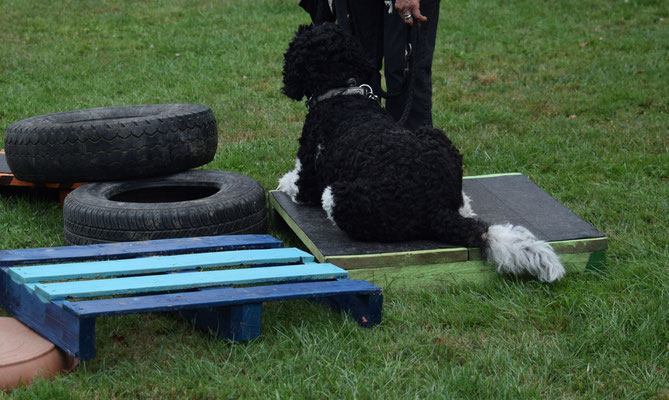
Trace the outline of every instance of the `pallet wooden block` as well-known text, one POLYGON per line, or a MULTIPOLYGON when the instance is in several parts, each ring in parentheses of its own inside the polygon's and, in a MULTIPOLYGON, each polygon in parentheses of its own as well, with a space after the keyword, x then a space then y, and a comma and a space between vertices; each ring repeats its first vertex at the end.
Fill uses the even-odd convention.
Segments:
MULTIPOLYGON (((362 242, 352 239, 328 220, 324 211, 319 207, 294 204, 284 193, 272 191, 269 196, 272 212, 284 221, 303 245, 321 262, 328 262, 348 270, 357 278, 381 282, 391 281, 402 284, 433 282, 437 280, 472 281, 483 281, 495 276, 494 269, 481 261, 480 249, 457 247, 441 242, 423 240, 394 243, 362 242)), ((607 237, 558 202, 522 174, 512 173, 508 174, 466 177, 463 182, 463 189, 472 200, 472 206, 478 217, 492 224, 508 222, 526 227, 540 239, 550 242, 560 256, 568 272, 581 271, 586 267, 591 268, 601 267, 607 245, 607 237)))
POLYGON ((202 328, 213 332, 222 338, 237 341, 250 340, 260 336, 262 302, 298 299, 317 300, 349 313, 363 326, 372 326, 380 322, 383 297, 380 288, 364 281, 348 279, 348 272, 329 263, 315 263, 313 255, 294 248, 282 248, 282 242, 268 235, 239 235, 150 241, 50 248, 0 251, 0 306, 58 346, 77 358, 89 359, 94 357, 95 321, 97 317, 149 312, 176 311, 202 328))

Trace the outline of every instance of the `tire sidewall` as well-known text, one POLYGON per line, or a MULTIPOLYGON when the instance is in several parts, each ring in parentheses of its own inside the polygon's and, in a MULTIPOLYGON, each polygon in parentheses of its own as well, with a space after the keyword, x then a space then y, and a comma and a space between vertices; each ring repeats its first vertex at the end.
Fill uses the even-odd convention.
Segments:
POLYGON ((246 176, 237 173, 202 170, 193 170, 157 178, 112 182, 102 182, 85 184, 77 188, 66 197, 66 201, 78 201, 79 203, 100 208, 115 209, 151 210, 173 208, 196 208, 211 204, 217 204, 232 203, 237 199, 260 187, 259 183, 246 176), (121 193, 141 189, 167 187, 165 186, 218 187, 218 191, 211 195, 200 199, 176 202, 162 203, 147 203, 116 201, 110 199, 121 193))
POLYGON ((261 185, 250 177, 230 172, 202 170, 192 170, 159 178, 117 182, 92 183, 80 186, 66 197, 63 209, 66 237, 84 237, 85 241, 77 239, 77 244, 158 239, 175 237, 204 236, 237 233, 265 233, 267 228, 267 216, 265 192, 261 185), (175 187, 214 187, 219 189, 211 195, 193 200, 155 203, 142 203, 111 200, 115 195, 132 190, 177 186, 175 187))

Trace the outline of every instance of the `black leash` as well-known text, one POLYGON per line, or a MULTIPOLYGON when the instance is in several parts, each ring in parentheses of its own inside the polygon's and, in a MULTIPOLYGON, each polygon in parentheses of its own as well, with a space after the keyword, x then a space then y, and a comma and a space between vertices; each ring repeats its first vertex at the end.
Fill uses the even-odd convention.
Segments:
POLYGON ((408 27, 407 32, 407 44, 405 50, 405 57, 407 65, 404 71, 404 77, 402 85, 399 91, 395 92, 389 93, 380 88, 379 89, 379 96, 387 100, 402 96, 408 92, 408 96, 406 102, 403 112, 399 120, 397 121, 399 125, 404 125, 408 118, 413 101, 413 90, 415 74, 414 62, 418 55, 418 50, 420 47, 418 42, 419 38, 419 27, 418 25, 408 27))
POLYGON ((414 72, 414 61, 415 57, 414 52, 415 52, 418 29, 413 27, 409 26, 407 30, 407 43, 405 49, 405 58, 407 65, 403 72, 403 83, 399 91, 389 93, 380 88, 379 89, 379 96, 386 99, 398 97, 405 94, 408 90, 413 80, 414 72))

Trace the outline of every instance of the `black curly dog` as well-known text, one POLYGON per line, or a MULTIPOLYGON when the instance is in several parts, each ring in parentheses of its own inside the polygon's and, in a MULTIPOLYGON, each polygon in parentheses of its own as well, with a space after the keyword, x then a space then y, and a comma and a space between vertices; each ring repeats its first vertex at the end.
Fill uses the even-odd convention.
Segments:
POLYGON ((468 198, 462 191, 462 156, 443 132, 431 127, 410 131, 398 126, 365 84, 371 81, 375 69, 364 55, 361 44, 333 23, 316 26, 301 26, 285 54, 283 77, 283 94, 298 101, 306 96, 309 109, 303 128, 295 169, 280 179, 278 188, 298 203, 320 204, 334 223, 356 240, 401 241, 416 239, 433 239, 460 246, 481 247, 487 260, 497 267, 497 272, 515 275, 531 275, 544 282, 551 282, 561 278, 566 272, 550 245, 537 239, 525 228, 508 224, 491 226, 475 217, 468 198))

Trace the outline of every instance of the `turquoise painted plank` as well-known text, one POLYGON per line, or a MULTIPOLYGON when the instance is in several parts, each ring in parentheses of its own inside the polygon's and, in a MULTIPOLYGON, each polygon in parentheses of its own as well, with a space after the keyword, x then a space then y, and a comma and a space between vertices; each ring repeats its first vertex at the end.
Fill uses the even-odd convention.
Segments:
POLYGON ((9 273, 12 279, 18 283, 46 282, 59 280, 90 279, 102 277, 136 275, 200 268, 204 269, 230 266, 245 265, 284 264, 313 261, 314 257, 308 253, 294 248, 278 248, 274 249, 245 250, 165 256, 159 256, 133 259, 57 264, 23 267, 15 267, 9 268, 9 273))
POLYGON ((64 282, 45 284, 35 284, 34 288, 35 292, 42 300, 47 301, 69 298, 84 298, 177 290, 216 286, 238 285, 283 282, 292 282, 344 278, 348 278, 348 272, 331 264, 306 263, 308 264, 283 266, 195 272, 107 279, 64 282))

